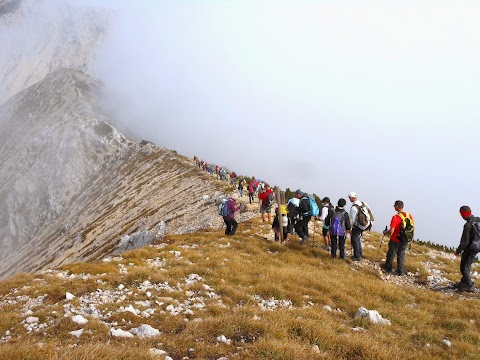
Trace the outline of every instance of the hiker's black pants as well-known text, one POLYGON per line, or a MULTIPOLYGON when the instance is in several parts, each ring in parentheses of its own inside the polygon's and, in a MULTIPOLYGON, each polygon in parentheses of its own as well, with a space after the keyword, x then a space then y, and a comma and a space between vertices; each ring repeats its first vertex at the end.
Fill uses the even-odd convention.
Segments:
POLYGON ((311 216, 304 216, 303 219, 297 221, 295 225, 295 230, 301 239, 304 239, 306 236, 308 239, 308 224, 311 218, 311 216))
POLYGON ((385 269, 390 272, 392 271, 392 263, 396 255, 397 257, 397 274, 404 274, 405 272, 404 265, 406 249, 408 244, 409 243, 405 241, 401 242, 395 242, 390 240, 388 245, 388 249, 386 258, 385 269))
POLYGON ((254 200, 254 193, 250 193, 249 191, 249 202, 251 205, 254 200))
POLYGON ((470 271, 471 273, 471 266, 477 254, 476 252, 473 252, 467 249, 462 254, 460 268, 462 275, 461 283, 462 283, 469 287, 473 287, 474 284, 471 278, 470 271))
POLYGON ((238 226, 238 224, 234 218, 224 217, 223 218, 226 226, 225 235, 234 235, 238 226))
POLYGON ((337 243, 340 254, 340 258, 345 260, 345 248, 346 236, 337 236, 331 235, 330 239, 331 245, 331 256, 332 258, 336 258, 337 248, 337 243))

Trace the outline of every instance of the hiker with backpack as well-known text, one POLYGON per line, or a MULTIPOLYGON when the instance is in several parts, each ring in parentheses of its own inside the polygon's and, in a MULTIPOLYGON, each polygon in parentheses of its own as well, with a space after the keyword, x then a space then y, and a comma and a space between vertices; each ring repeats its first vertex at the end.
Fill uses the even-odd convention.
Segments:
POLYGON ((219 207, 218 212, 223 218, 224 222, 226 226, 225 235, 230 236, 234 235, 238 226, 238 224, 235 218, 235 212, 239 211, 239 208, 236 207, 235 199, 231 198, 223 199, 219 207))
POLYGON ((397 269, 396 274, 400 276, 405 275, 404 263, 407 246, 409 242, 413 240, 414 221, 412 215, 403 211, 404 205, 402 200, 397 200, 394 204, 395 211, 398 212, 392 218, 390 224, 390 229, 384 230, 383 235, 390 235, 390 241, 389 241, 385 264, 381 265, 385 272, 390 273, 392 272, 392 264, 396 255, 397 259, 397 269))
POLYGON ((291 225, 292 225, 292 229, 294 229, 297 221, 298 221, 299 217, 297 210, 298 207, 300 202, 299 199, 295 198, 290 198, 287 204, 287 214, 290 219, 291 225))
POLYGON ((337 207, 333 211, 328 213, 324 223, 328 225, 328 233, 330 241, 331 251, 331 258, 336 258, 337 248, 338 244, 339 254, 341 259, 344 260, 345 258, 345 246, 347 230, 348 231, 352 229, 349 214, 344 208, 346 204, 346 199, 340 198, 337 203, 337 207))
POLYGON ((471 273, 471 266, 477 255, 480 250, 480 228, 479 226, 480 218, 472 215, 472 212, 469 206, 462 206, 460 209, 460 214, 466 222, 464 225, 460 243, 455 253, 457 256, 461 256, 460 270, 462 275, 461 281, 457 285, 458 291, 474 292, 474 284, 471 278, 470 271, 471 273))
POLYGON ((330 226, 326 225, 325 219, 330 215, 331 216, 334 210, 334 208, 330 201, 329 197, 325 197, 322 201, 322 207, 320 215, 320 219, 323 223, 322 228, 322 234, 324 241, 326 250, 330 250, 330 238, 328 230, 330 226))
MULTIPOLYGON (((285 205, 281 205, 280 210, 281 208, 281 214, 282 218, 281 220, 283 235, 284 244, 288 243, 290 239, 290 235, 292 232, 292 225, 291 220, 287 213, 287 208, 285 205)), ((275 241, 279 241, 280 237, 280 222, 278 216, 278 206, 275 210, 276 215, 275 216, 272 224, 272 228, 275 234, 275 241)))
MULTIPOLYGON (((295 198, 299 199, 299 204, 297 208, 298 219, 295 225, 295 230, 301 239, 300 244, 303 245, 309 240, 308 227, 308 223, 310 222, 312 215, 312 210, 313 205, 311 202, 310 197, 304 192, 299 189, 297 189, 295 193, 295 198)), ((314 216, 318 216, 318 205, 317 210, 314 216)))
POLYGON ((251 205, 254 200, 255 189, 254 180, 255 182, 254 177, 249 183, 247 187, 248 190, 249 202, 251 205))
POLYGON ((350 218, 352 225, 352 230, 348 231, 351 236, 351 242, 353 249, 353 256, 350 258, 354 261, 360 261, 363 257, 363 251, 361 241, 363 231, 372 229, 371 228, 374 220, 373 215, 367 204, 358 200, 357 194, 354 191, 348 194, 349 199, 352 204, 350 211, 350 218))
POLYGON ((268 214, 268 221, 270 224, 271 220, 271 212, 273 204, 274 204, 275 196, 273 191, 268 184, 265 184, 265 189, 260 192, 258 196, 259 200, 261 200, 260 212, 262 216, 262 221, 265 222, 265 214, 268 214))
POLYGON ((238 181, 238 185, 237 188, 241 198, 242 196, 243 198, 243 193, 245 181, 243 178, 243 176, 240 176, 238 181))

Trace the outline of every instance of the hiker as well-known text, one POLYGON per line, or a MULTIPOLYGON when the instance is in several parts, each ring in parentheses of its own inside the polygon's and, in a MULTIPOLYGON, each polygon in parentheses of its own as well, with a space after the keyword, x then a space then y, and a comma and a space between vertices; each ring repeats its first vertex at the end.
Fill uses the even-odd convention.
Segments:
POLYGON ((392 273, 392 264, 396 255, 397 259, 397 275, 401 276, 405 275, 404 263, 405 259, 406 249, 409 242, 402 231, 402 225, 406 219, 409 219, 411 225, 413 226, 414 222, 412 215, 403 211, 404 205, 402 200, 397 200, 394 204, 395 211, 398 212, 392 218, 390 224, 390 228, 383 232, 384 235, 390 235, 390 239, 386 256, 386 263, 380 266, 387 272, 392 273))
POLYGON ((243 197, 244 184, 245 182, 242 175, 241 177, 240 175, 238 182, 238 186, 237 188, 241 198, 242 197, 243 197))
POLYGON ((349 214, 344 208, 346 204, 346 199, 340 198, 337 203, 337 207, 331 212, 329 212, 325 220, 325 224, 327 224, 328 228, 328 233, 330 242, 331 250, 331 258, 336 258, 337 248, 338 244, 339 254, 341 259, 344 260, 345 258, 345 246, 347 230, 348 231, 352 229, 349 214))
POLYGON ((362 248, 361 239, 364 230, 370 230, 372 225, 373 220, 373 216, 367 204, 358 200, 357 194, 354 191, 348 194, 349 199, 352 204, 350 211, 350 218, 352 225, 352 230, 348 231, 351 236, 351 242, 353 249, 353 256, 350 258, 354 261, 360 261, 363 257, 363 252, 362 248))
POLYGON ((238 224, 235 219, 235 213, 240 209, 236 207, 236 203, 234 198, 230 198, 228 199, 227 199, 224 205, 224 209, 222 213, 223 219, 226 226, 225 235, 231 236, 235 234, 238 224))
POLYGON ((230 173, 226 172, 225 176, 225 180, 228 184, 230 181, 230 173))
POLYGON ((270 187, 269 184, 265 184, 265 189, 264 189, 260 192, 258 196, 259 200, 261 200, 260 212, 262 216, 262 221, 265 222, 265 214, 268 214, 268 221, 270 224, 271 220, 271 212, 275 197, 273 191, 270 187))
POLYGON ((328 230, 329 230, 329 226, 327 225, 326 224, 325 220, 329 214, 331 216, 334 210, 334 208, 330 201, 329 197, 324 197, 322 201, 322 207, 320 216, 320 220, 321 220, 323 224, 322 227, 322 234, 324 241, 325 245, 324 247, 327 251, 330 250, 330 238, 328 230))
POLYGON ((249 183, 247 187, 248 191, 249 198, 249 202, 251 205, 254 200, 255 189, 254 184, 254 177, 249 183))
POLYGON ((462 275, 461 281, 457 285, 458 290, 461 291, 473 292, 474 284, 471 278, 470 271, 471 273, 471 266, 478 252, 472 248, 474 237, 475 239, 475 223, 480 222, 480 218, 472 215, 472 212, 469 206, 462 206, 460 209, 460 215, 466 222, 464 225, 460 243, 455 253, 457 256, 461 256, 460 270, 462 275))
MULTIPOLYGON (((281 210, 282 222, 283 238, 285 245, 289 242, 292 229, 291 220, 287 213, 287 208, 285 205, 281 205, 280 210, 281 210)), ((275 234, 275 241, 279 241, 280 237, 280 224, 278 216, 278 206, 275 210, 276 215, 275 216, 272 224, 272 228, 275 234)))
POLYGON ((225 174, 226 176, 225 168, 224 170, 221 166, 219 172, 220 176, 220 180, 225 181, 225 174))
POLYGON ((295 230, 301 239, 300 244, 303 245, 309 240, 308 231, 308 224, 312 216, 309 214, 310 208, 310 203, 308 195, 304 192, 299 189, 297 189, 295 193, 295 198, 299 199, 299 204, 297 208, 298 219, 295 225, 295 230))
POLYGON ((297 209, 300 203, 299 199, 295 198, 290 198, 287 204, 287 213, 289 218, 292 225, 292 229, 294 229, 299 217, 298 214, 297 209))

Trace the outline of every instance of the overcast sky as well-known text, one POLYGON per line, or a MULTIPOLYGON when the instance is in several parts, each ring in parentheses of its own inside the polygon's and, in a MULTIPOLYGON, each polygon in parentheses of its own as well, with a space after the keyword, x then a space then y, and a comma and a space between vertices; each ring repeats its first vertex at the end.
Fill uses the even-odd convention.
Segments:
POLYGON ((480 214, 480 192, 477 185, 480 124, 480 3, 476 1, 338 1, 204 1, 155 1, 115 2, 117 17, 99 57, 95 73, 105 84, 111 101, 125 125, 137 135, 190 157, 195 154, 207 161, 225 165, 239 173, 258 176, 282 187, 298 188, 337 200, 352 191, 369 204, 377 219, 373 230, 381 231, 394 213, 393 202, 401 198, 416 220, 416 238, 457 247, 464 222, 457 213, 460 205, 469 204, 475 213, 480 214))

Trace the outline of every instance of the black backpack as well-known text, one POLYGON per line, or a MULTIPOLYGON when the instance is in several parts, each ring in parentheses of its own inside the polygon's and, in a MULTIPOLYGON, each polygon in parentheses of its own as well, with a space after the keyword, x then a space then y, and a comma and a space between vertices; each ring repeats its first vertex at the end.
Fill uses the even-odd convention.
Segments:
POLYGON ((473 222, 472 225, 473 230, 474 234, 473 239, 472 239, 470 244, 469 249, 474 252, 480 252, 480 224, 477 222, 473 222))

